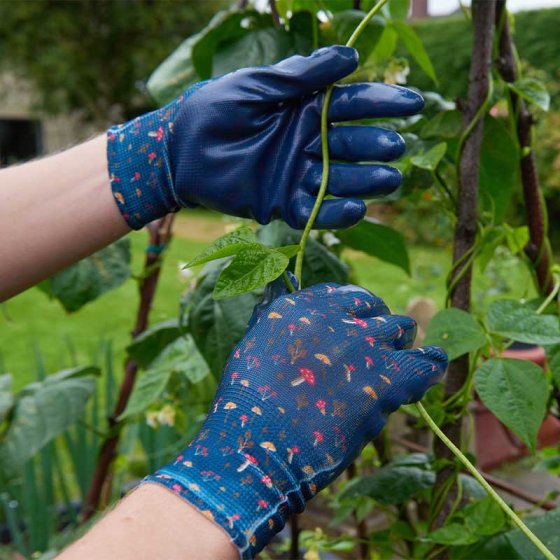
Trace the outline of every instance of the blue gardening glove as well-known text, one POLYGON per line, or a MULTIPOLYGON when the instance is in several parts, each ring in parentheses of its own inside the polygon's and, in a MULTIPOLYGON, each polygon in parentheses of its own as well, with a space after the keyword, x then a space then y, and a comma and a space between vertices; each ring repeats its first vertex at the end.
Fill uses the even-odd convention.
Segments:
POLYGON ((440 348, 408 349, 415 337, 416 325, 409 317, 391 315, 383 301, 366 290, 351 285, 321 284, 311 288, 276 298, 265 308, 258 306, 256 319, 230 357, 210 412, 198 435, 176 460, 146 479, 164 485, 189 502, 227 531, 243 558, 252 558, 283 528, 289 515, 303 510, 306 501, 332 481, 357 457, 361 450, 384 426, 387 416, 402 404, 419 400, 428 388, 439 380, 446 368, 447 358, 440 348))
MULTIPOLYGON (((302 228, 308 219, 321 181, 322 167, 320 132, 320 115, 326 86, 351 74, 358 66, 357 52, 352 48, 335 46, 318 50, 308 57, 294 56, 271 66, 242 69, 222 77, 195 85, 166 107, 108 130, 108 165, 114 196, 128 224, 135 229, 180 207, 198 205, 236 216, 254 219, 263 224, 279 217, 295 228, 302 228)), ((353 225, 363 217, 366 207, 360 198, 389 194, 401 183, 400 171, 385 165, 359 165, 353 162, 389 161, 403 155, 404 141, 396 132, 369 126, 331 127, 329 134, 329 147, 332 158, 339 161, 331 165, 328 193, 339 198, 325 201, 314 224, 319 228, 341 228, 353 225)), ((335 87, 330 106, 329 120, 336 123, 367 118, 404 116, 416 113, 424 107, 422 97, 409 89, 391 85, 362 83, 335 87)))

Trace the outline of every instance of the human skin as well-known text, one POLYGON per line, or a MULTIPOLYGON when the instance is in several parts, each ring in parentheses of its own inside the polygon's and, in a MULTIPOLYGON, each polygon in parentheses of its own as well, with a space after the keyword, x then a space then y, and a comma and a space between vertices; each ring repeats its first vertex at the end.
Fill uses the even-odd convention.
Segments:
POLYGON ((130 231, 115 203, 111 191, 107 169, 106 142, 105 134, 63 152, 28 163, 7 168, 0 171, 0 240, 0 262, 2 266, 0 277, 0 302, 5 300, 49 277, 58 271, 106 246, 130 231))

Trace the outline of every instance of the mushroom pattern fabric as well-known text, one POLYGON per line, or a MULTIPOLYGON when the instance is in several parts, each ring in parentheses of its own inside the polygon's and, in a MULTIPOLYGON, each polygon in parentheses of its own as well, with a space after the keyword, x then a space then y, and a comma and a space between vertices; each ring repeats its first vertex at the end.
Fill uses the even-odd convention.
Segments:
POLYGON ((209 414, 199 433, 178 458, 145 480, 166 486, 226 530, 244 558, 253 558, 284 526, 290 514, 304 510, 305 502, 336 478, 357 457, 364 446, 381 431, 388 415, 402 404, 416 401, 441 378, 447 365, 447 358, 441 349, 434 347, 409 349, 417 333, 413 319, 391 314, 383 301, 366 290, 352 285, 321 284, 292 294, 283 295, 258 307, 244 337, 231 354, 209 414))

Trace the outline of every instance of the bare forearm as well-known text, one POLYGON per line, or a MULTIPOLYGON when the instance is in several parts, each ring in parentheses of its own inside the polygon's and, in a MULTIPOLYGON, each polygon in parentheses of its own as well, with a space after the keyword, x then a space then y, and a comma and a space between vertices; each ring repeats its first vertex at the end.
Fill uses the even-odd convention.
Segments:
POLYGON ((5 169, 0 172, 0 192, 2 201, 0 205, 0 256, 0 302, 35 284, 56 272, 118 239, 129 231, 113 199, 107 169, 105 134, 94 139, 59 154, 26 164, 5 169))
POLYGON ((60 554, 57 560, 176 560, 234 560, 239 558, 237 551, 229 542, 229 538, 223 530, 207 519, 191 506, 164 488, 151 484, 146 484, 124 499, 113 511, 108 514, 83 537, 60 554))

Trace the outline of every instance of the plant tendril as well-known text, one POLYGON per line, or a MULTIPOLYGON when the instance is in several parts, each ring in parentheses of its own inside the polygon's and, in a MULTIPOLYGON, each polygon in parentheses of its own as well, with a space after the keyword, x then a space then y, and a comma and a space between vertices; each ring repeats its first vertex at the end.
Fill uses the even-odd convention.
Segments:
MULTIPOLYGON (((328 182, 330 166, 330 158, 328 148, 328 110, 334 86, 330 85, 326 90, 321 113, 321 140, 323 167, 321 183, 317 197, 310 215, 308 219, 301 237, 299 251, 297 255, 294 273, 299 283, 302 288, 302 271, 305 249, 309 235, 321 206, 326 193, 328 182)), ((373 17, 383 6, 389 0, 379 0, 371 10, 367 14, 356 28, 345 45, 352 48, 361 34, 365 29, 373 17)))

